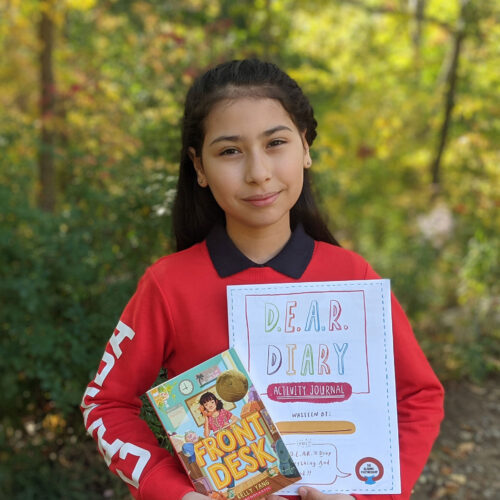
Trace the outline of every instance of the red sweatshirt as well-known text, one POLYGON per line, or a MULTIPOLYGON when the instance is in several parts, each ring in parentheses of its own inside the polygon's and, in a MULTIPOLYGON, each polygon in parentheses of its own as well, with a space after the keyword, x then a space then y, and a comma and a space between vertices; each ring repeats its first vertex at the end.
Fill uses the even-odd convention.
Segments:
MULTIPOLYGON (((377 275, 361 257, 350 251, 321 242, 315 242, 297 229, 279 257, 262 266, 252 265, 227 239, 220 244, 203 242, 183 251, 162 258, 149 268, 140 281, 136 292, 126 307, 106 348, 96 376, 87 387, 81 406, 87 431, 97 442, 99 450, 110 469, 127 483, 134 497, 143 500, 177 500, 194 490, 178 459, 160 447, 154 435, 139 415, 141 405, 140 396, 152 386, 162 366, 166 368, 169 377, 175 376, 228 348, 226 285, 238 284, 263 284, 267 283, 379 279, 377 275)), ((443 415, 443 390, 418 344, 407 319, 397 300, 392 297, 392 308, 402 491, 401 495, 354 495, 358 500, 408 499, 412 488, 422 470, 438 432, 443 415)))

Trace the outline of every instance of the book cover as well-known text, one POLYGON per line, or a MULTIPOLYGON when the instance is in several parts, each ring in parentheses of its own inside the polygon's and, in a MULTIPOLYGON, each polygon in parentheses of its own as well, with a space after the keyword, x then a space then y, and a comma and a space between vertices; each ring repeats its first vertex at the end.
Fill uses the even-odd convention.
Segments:
POLYGON ((147 395, 160 420, 196 491, 215 499, 259 499, 300 480, 300 475, 279 433, 244 367, 234 349, 230 349, 149 390, 147 395))
POLYGON ((300 485, 312 486, 325 493, 395 494, 400 492, 399 451, 395 387, 390 288, 389 280, 353 281, 269 284, 229 286, 227 290, 230 345, 236 348, 265 405, 271 414, 303 479, 284 489, 281 494, 296 494, 300 485))

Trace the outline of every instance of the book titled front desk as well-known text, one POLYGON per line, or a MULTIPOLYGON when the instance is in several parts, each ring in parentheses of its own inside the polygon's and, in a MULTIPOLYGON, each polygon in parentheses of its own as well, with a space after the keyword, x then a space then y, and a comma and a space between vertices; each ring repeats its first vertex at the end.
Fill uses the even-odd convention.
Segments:
POLYGON ((234 349, 230 349, 148 391, 147 395, 160 420, 196 491, 212 498, 223 499, 259 499, 301 480, 300 475, 279 433, 234 349))
POLYGON ((325 493, 393 494, 400 493, 399 453, 392 331, 390 286, 388 280, 363 280, 357 281, 244 285, 228 287, 228 305, 230 345, 237 350, 275 422, 302 476, 302 481, 284 489, 281 493, 296 494, 299 485, 313 486, 325 493))

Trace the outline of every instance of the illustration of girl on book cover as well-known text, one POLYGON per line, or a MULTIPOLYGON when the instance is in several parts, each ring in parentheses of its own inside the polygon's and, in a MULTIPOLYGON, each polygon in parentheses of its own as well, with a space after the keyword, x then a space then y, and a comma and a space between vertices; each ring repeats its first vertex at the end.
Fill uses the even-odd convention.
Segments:
POLYGON ((207 437, 210 435, 210 431, 216 432, 224 428, 237 421, 237 417, 223 407, 223 402, 212 393, 210 392, 205 392, 200 399, 200 410, 204 417, 204 436, 207 437))

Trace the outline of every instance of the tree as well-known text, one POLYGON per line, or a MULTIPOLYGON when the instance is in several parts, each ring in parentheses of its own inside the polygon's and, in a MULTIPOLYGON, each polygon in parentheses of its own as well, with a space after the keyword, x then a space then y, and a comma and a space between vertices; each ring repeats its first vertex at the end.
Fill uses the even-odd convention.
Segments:
POLYGON ((38 24, 38 33, 40 44, 39 64, 40 68, 40 115, 41 125, 38 157, 39 185, 38 206, 43 210, 53 213, 56 203, 56 175, 54 161, 55 135, 53 127, 53 119, 55 112, 55 105, 56 93, 53 64, 54 36, 54 25, 53 16, 55 0, 40 0, 40 18, 38 24))

